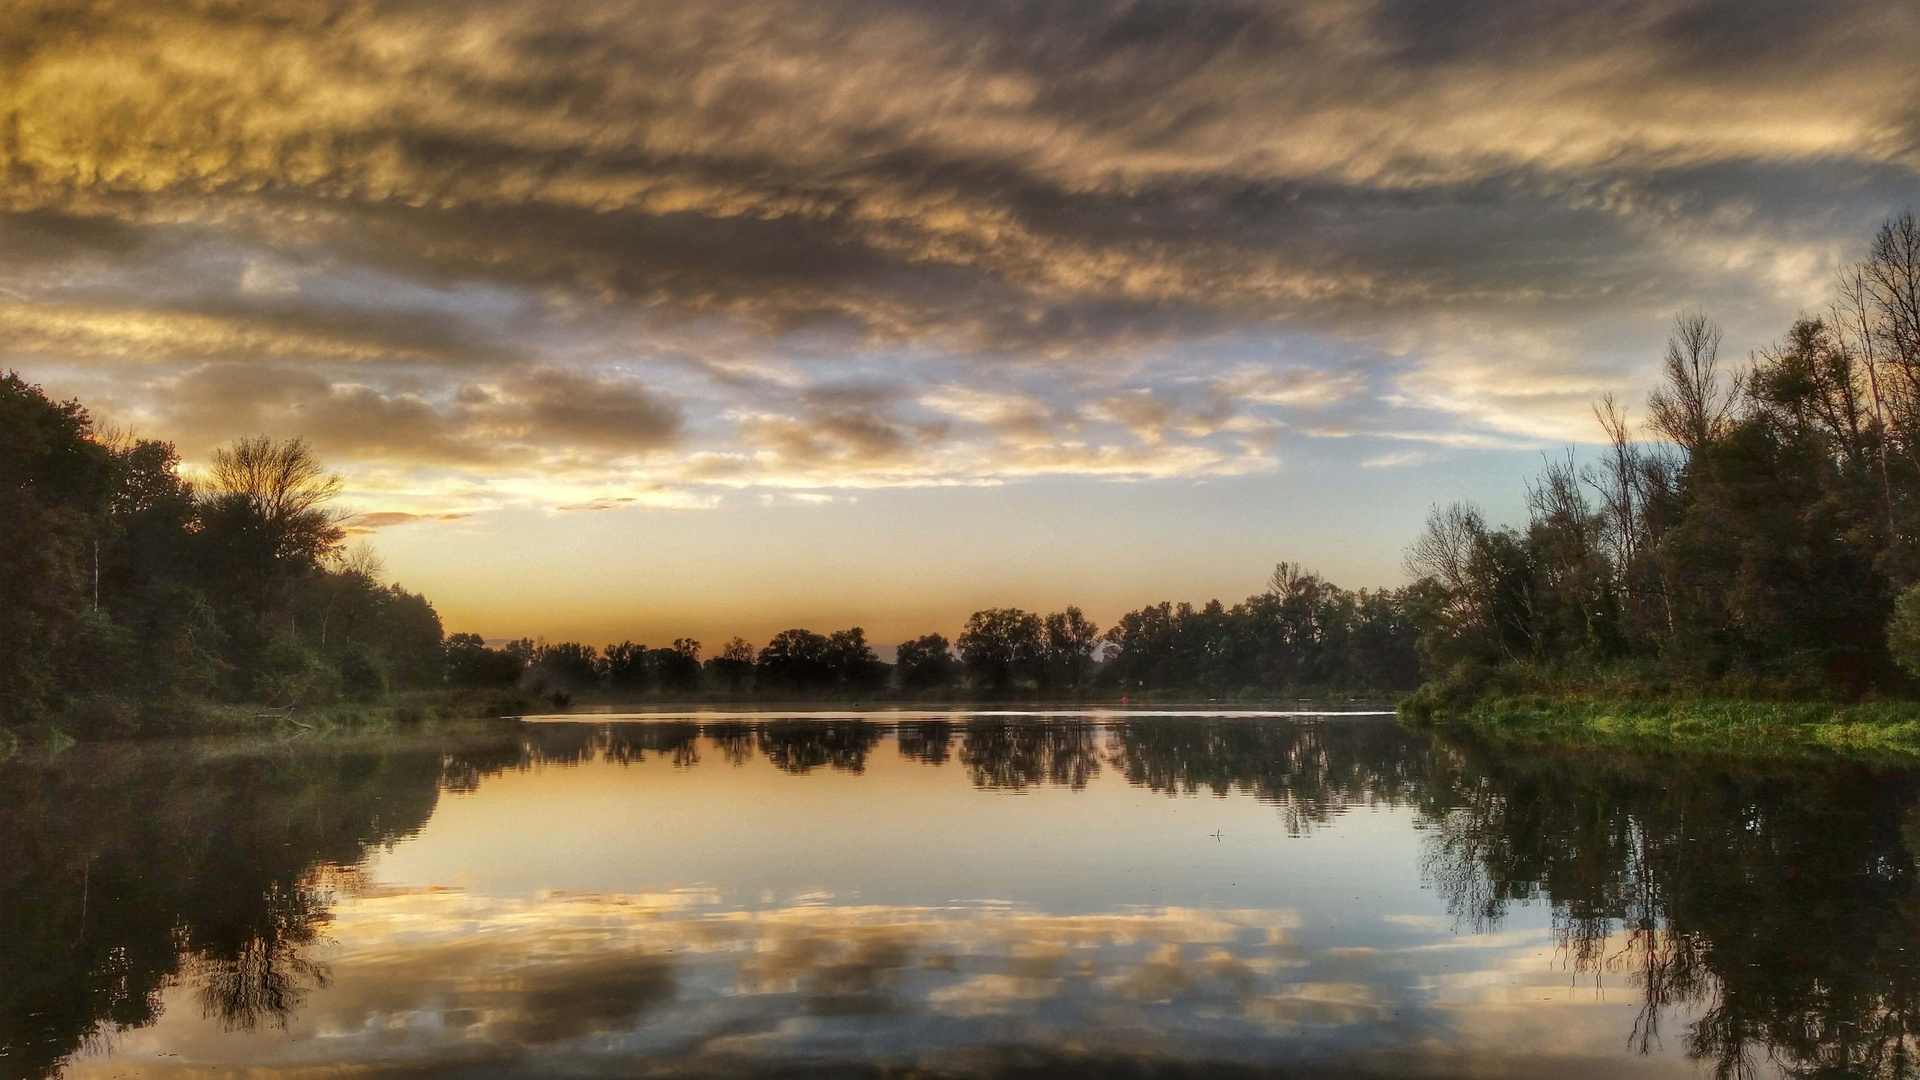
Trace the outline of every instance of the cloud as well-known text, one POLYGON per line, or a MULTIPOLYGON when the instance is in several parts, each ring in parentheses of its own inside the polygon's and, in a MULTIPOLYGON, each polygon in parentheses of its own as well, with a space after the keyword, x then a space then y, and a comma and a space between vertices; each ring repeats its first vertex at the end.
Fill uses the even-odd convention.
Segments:
POLYGON ((345 531, 351 534, 371 534, 381 529, 421 521, 453 521, 468 518, 470 514, 456 513, 423 514, 393 511, 376 511, 353 514, 342 522, 345 531))
POLYGON ((551 0, 368 4, 307 0, 220 10, 155 0, 102 0, 78 14, 58 0, 22 0, 0 14, 0 361, 70 381, 132 379, 117 407, 202 443, 234 430, 307 431, 348 469, 455 469, 502 484, 562 477, 570 506, 658 485, 976 483, 1047 473, 1136 478, 1269 468, 1280 429, 1396 427, 1455 442, 1566 438, 1592 394, 1640 379, 1673 309, 1708 306, 1745 342, 1808 306, 1881 216, 1914 199, 1920 160, 1920 17, 1898 0, 1744 6, 1721 1, 1348 0, 954 4, 868 0, 551 0))
POLYGON ((505 467, 556 454, 603 459, 645 455, 674 444, 680 438, 681 410, 628 375, 599 376, 542 367, 497 381, 426 390, 349 380, 367 374, 261 363, 222 363, 197 366, 148 384, 146 422, 196 452, 232 438, 261 431, 308 438, 321 452, 357 462, 391 461, 475 467, 505 467))
POLYGON ((1079 429, 1079 418, 1073 411, 1054 406, 1038 395, 993 390, 950 384, 933 387, 918 400, 921 405, 937 413, 989 427, 1005 439, 1031 444, 1048 442, 1062 432, 1072 433, 1079 429))
POLYGON ((894 407, 901 394, 894 388, 863 386, 820 387, 803 395, 799 415, 761 414, 740 418, 741 435, 748 445, 761 447, 761 461, 784 461, 801 466, 827 466, 851 469, 896 465, 911 460, 916 450, 936 444, 947 431, 947 424, 941 420, 902 418, 894 407))
POLYGON ((763 321, 769 327, 842 318, 879 334, 943 330, 988 341, 1077 340, 1128 330, 1158 337, 1222 319, 1292 313, 1333 300, 1385 306, 1579 286, 1570 240, 1636 246, 1615 219, 1653 176, 1715 162, 1834 157, 1912 165, 1910 23, 1891 5, 1844 5, 1796 34, 1777 69, 1702 67, 1700 53, 1752 20, 1681 2, 1538 12, 1514 3, 1449 4, 1442 33, 1424 9, 1400 4, 1013 6, 1002 12, 923 5, 724 3, 691 7, 616 3, 453 4, 422 10, 339 9, 318 0, 266 17, 202 18, 158 4, 108 4, 81 33, 45 36, 28 3, 7 30, 20 64, 6 88, 14 108, 36 120, 19 137, 7 196, 16 207, 132 218, 232 215, 256 229, 350 248, 352 256, 421 274, 478 275, 763 321))
POLYGON ((549 442, 572 442, 622 453, 643 452, 672 444, 679 436, 683 418, 677 406, 648 392, 635 378, 598 378, 557 368, 537 368, 509 385, 503 398, 494 399, 478 411, 503 429, 522 428, 524 438, 549 442))
POLYGON ((422 515, 405 512, 368 512, 354 515, 342 523, 350 533, 370 533, 382 528, 408 523, 422 519, 422 515))
POLYGON ((1374 455, 1364 459, 1360 463, 1362 468, 1393 468, 1417 466, 1432 462, 1436 456, 1431 453, 1423 451, 1396 451, 1374 455))
MULTIPOLYGON (((81 1055, 68 1069, 77 1076, 162 1076, 186 1059, 272 1077, 312 1071, 318 1041, 330 1072, 344 1077, 475 1068, 516 1076, 629 1068, 636 1050, 669 1059, 675 1071, 695 1075, 763 1074, 800 1059, 827 1068, 877 1060, 940 1060, 953 1076, 1000 1075, 1015 1067, 1087 1072, 1086 1044, 1113 1048, 1148 1072, 1247 1071, 1247 1062, 1269 1062, 1280 1076, 1305 1059, 1398 1073, 1432 1072, 1464 1053, 1510 1072, 1603 1075, 1618 1064, 1620 1031, 1630 1028, 1639 995, 1608 994, 1567 972, 1547 929, 1459 936, 1442 924, 1413 927, 1404 946, 1357 950, 1295 941, 1301 913, 1275 909, 1143 908, 1065 913, 997 902, 850 906, 820 894, 783 907, 720 894, 677 891, 489 897, 454 889, 367 889, 335 899, 328 928, 329 981, 286 1018, 288 1039, 266 1040, 204 1022, 184 986, 171 989, 157 1023, 119 1033, 111 1054, 81 1055), (1435 1059, 1436 1032, 1448 1051, 1435 1059), (876 1025, 878 1013, 905 1020, 876 1025)), ((1624 975, 1639 976, 1629 954, 1624 975)))

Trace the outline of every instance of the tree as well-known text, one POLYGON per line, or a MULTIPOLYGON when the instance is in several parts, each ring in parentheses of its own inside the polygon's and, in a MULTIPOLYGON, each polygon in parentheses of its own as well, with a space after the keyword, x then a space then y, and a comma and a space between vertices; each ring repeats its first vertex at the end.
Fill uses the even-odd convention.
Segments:
POLYGON ((880 661, 866 641, 863 629, 857 626, 830 634, 824 650, 823 657, 832 685, 845 692, 860 694, 868 693, 886 683, 889 673, 887 665, 880 661))
POLYGON ((895 666, 900 689, 907 694, 950 690, 959 677, 959 665, 951 650, 951 645, 943 635, 933 633, 897 645, 895 666))
POLYGON ((1702 314, 1679 318, 1663 358, 1661 383, 1649 394, 1650 428, 1665 446, 1636 443, 1623 409, 1607 397, 1594 410, 1611 445, 1598 467, 1577 471, 1571 458, 1551 462, 1529 490, 1526 531, 1492 528, 1469 506, 1437 510, 1407 555, 1415 581, 1404 610, 1422 630, 1421 646, 1438 674, 1520 668, 1552 685, 1626 661, 1632 677, 1711 693, 1718 687, 1792 695, 1854 695, 1906 686, 1894 662, 1912 642, 1893 602, 1920 577, 1920 286, 1920 224, 1903 214, 1882 226, 1862 263, 1843 274, 1829 318, 1802 317, 1738 371, 1722 370, 1719 329, 1702 314))
POLYGON ((0 655, 0 723, 47 719, 87 735, 175 730, 202 694, 306 705, 326 701, 342 689, 368 699, 391 687, 439 686, 447 673, 440 620, 427 599, 381 580, 379 560, 367 547, 341 554, 341 532, 327 504, 340 487, 302 442, 251 438, 215 452, 209 485, 198 491, 179 475, 179 458, 172 445, 95 427, 79 403, 50 402, 41 390, 10 374, 0 384, 0 606, 11 648, 0 655))
MULTIPOLYGON (((1884 396, 1888 404, 1890 430, 1911 465, 1920 453, 1920 373, 1920 224, 1909 211, 1885 222, 1869 248, 1867 257, 1854 273, 1858 285, 1855 300, 1859 313, 1861 350, 1885 365, 1886 376, 1884 396)), ((1880 362, 1870 367, 1878 384, 1880 362)))
POLYGON ((777 633, 760 651, 757 670, 763 686, 796 690, 816 689, 831 684, 831 670, 827 661, 828 639, 822 635, 796 628, 777 633))
POLYGON ((701 684, 700 641, 688 638, 674 639, 671 648, 654 651, 652 657, 660 686, 666 691, 687 692, 698 690, 701 684))
POLYGON ((725 645, 718 654, 706 662, 706 668, 729 692, 738 693, 745 689, 753 675, 757 657, 755 648, 743 638, 736 636, 725 645))
POLYGON ((276 610, 287 603, 292 582, 317 570, 345 535, 329 505, 343 485, 339 477, 328 474, 303 439, 276 441, 263 436, 243 439, 213 452, 201 517, 206 576, 211 592, 228 597, 234 609, 247 613, 256 634, 264 634, 276 610))
POLYGON ((1894 660, 1911 675, 1920 676, 1920 586, 1915 586, 1902 593, 1897 599, 1894 612, 1888 627, 1888 645, 1894 660))
POLYGON ((600 660, 597 650, 582 643, 569 641, 549 645, 543 643, 535 648, 528 673, 536 689, 542 691, 554 689, 571 694, 594 689, 599 683, 600 660))
POLYGON ((609 689, 618 694, 642 694, 652 685, 647 657, 649 651, 645 645, 624 640, 618 644, 608 645, 602 652, 601 664, 604 677, 609 689))
POLYGON ((1022 684, 1031 684, 1037 681, 1044 648, 1042 619, 1018 608, 980 610, 971 615, 957 642, 961 659, 976 690, 994 696, 1007 696, 1022 684))
POLYGON ((63 671, 66 655, 76 645, 93 601, 93 543, 108 503, 112 473, 111 455, 91 438, 91 418, 77 402, 55 403, 11 372, 0 380, 0 537, 0 611, 6 614, 8 646, 0 651, 0 719, 19 723, 44 717, 58 705, 69 685, 63 671))
POLYGON ((1418 650, 1419 630, 1409 616, 1406 590, 1374 591, 1361 590, 1354 605, 1351 630, 1345 635, 1347 644, 1345 685, 1353 689, 1381 693, 1398 693, 1415 689, 1421 681, 1420 655, 1418 650))
POLYGON ((1100 629, 1075 606, 1070 606, 1063 611, 1046 615, 1043 624, 1043 668, 1049 688, 1077 693, 1085 687, 1100 641, 1100 629))
POLYGON ((475 634, 459 633, 448 636, 445 642, 445 681, 448 685, 465 688, 509 688, 519 683, 524 666, 524 658, 513 650, 488 648, 483 638, 475 634))
POLYGON ((1650 394, 1649 403, 1654 428, 1670 441, 1692 454, 1701 445, 1724 434, 1732 405, 1740 393, 1737 379, 1729 386, 1722 377, 1718 363, 1718 352, 1722 337, 1719 327, 1703 314, 1678 315, 1663 361, 1664 383, 1650 394))
POLYGON ((1125 613, 1105 636, 1113 651, 1107 674, 1122 691, 1136 691, 1170 686, 1188 681, 1190 676, 1181 661, 1181 641, 1184 619, 1169 602, 1164 602, 1125 613))

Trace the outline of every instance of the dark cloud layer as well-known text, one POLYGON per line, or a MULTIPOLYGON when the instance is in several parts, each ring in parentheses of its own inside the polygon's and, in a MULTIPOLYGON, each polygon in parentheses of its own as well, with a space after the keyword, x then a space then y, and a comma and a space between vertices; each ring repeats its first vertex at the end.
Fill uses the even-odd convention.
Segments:
POLYGON ((449 2, 18 0, 0 16, 0 359, 53 372, 146 364, 151 395, 130 405, 165 428, 225 435, 251 424, 298 424, 347 455, 501 468, 687 449, 682 476, 749 476, 746 461, 781 461, 809 483, 876 472, 920 482, 1042 471, 1241 469, 1302 404, 1226 395, 1247 364, 1291 371, 1329 340, 1371 355, 1370 365, 1320 373, 1341 395, 1424 410, 1433 438, 1562 429, 1577 400, 1628 375, 1619 326, 1636 347, 1676 308, 1707 304, 1757 325, 1818 301, 1827 275, 1881 215, 1915 201, 1920 151, 1920 11, 1903 2, 1388 0, 886 3, 877 0, 453 0, 449 2), (894 382, 886 400, 833 395, 878 364, 894 382))
POLYGON ((587 452, 616 458, 650 453, 674 445, 681 435, 682 413, 630 378, 593 376, 554 368, 540 368, 491 384, 467 383, 443 397, 340 382, 316 370, 257 363, 203 365, 153 387, 152 396, 174 425, 187 432, 284 431, 310 434, 320 450, 351 460, 475 465, 504 464, 553 451, 587 452))

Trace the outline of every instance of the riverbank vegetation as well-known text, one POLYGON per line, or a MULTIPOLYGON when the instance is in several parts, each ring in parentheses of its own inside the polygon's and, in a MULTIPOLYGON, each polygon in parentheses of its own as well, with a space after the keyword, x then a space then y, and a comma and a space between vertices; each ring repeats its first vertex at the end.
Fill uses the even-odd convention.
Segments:
POLYGON ((1854 702, 1729 699, 1656 699, 1625 697, 1552 700, 1536 696, 1515 698, 1487 696, 1444 718, 1451 726, 1468 728, 1490 741, 1520 744, 1534 743, 1674 747, 1742 756, 1840 756, 1860 758, 1904 758, 1920 752, 1920 703, 1882 700, 1854 702))
POLYGON ((298 706, 383 702, 393 691, 423 691, 443 684, 442 626, 426 598, 380 581, 379 561, 366 550, 346 551, 340 515, 331 506, 340 486, 300 440, 244 439, 216 452, 203 479, 182 478, 173 446, 96 429, 80 404, 51 402, 38 389, 9 374, 0 381, 0 576, 7 646, 0 650, 0 718, 13 727, 49 724, 81 737, 201 728, 228 715, 219 704, 283 713, 298 706))
MULTIPOLYGON (((1722 362, 1719 329, 1700 314, 1679 318, 1646 411, 1655 442, 1636 442, 1627 408, 1607 397, 1595 409, 1612 440, 1597 464, 1552 459, 1528 490, 1529 520, 1520 528, 1495 528, 1470 504, 1437 508, 1407 556, 1429 683, 1403 707, 1415 719, 1462 719, 1485 726, 1684 731, 1776 729, 1770 737, 1789 738, 1823 707, 1909 698, 1920 665, 1920 272, 1920 225, 1904 214, 1881 228, 1866 259, 1843 275, 1829 309, 1797 320, 1783 338, 1736 366, 1722 362), (1823 703, 1794 708, 1728 702, 1823 703)), ((1880 703, 1829 712, 1822 729, 1888 728, 1887 738, 1904 742, 1913 710, 1880 703)))

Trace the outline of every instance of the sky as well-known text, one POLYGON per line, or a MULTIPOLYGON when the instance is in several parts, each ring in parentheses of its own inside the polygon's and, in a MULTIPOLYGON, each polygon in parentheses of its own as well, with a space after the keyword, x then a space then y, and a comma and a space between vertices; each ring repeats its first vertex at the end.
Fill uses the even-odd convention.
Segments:
POLYGON ((1920 9, 1907 0, 1510 0, 985 0, 14 0, 0 7, 0 366, 88 404, 103 423, 176 444, 189 471, 235 436, 304 436, 345 479, 356 539, 376 548, 391 578, 432 598, 451 632, 661 642, 861 625, 880 643, 956 628, 979 606, 1082 607, 1102 622, 1149 601, 1246 597, 1285 558, 1351 587, 1401 584, 1400 552, 1433 504, 1468 498, 1511 520, 1543 455, 1598 438, 1589 405, 1602 392, 1640 401, 1676 313, 1711 314, 1736 359, 1817 310, 1883 219, 1920 201, 1920 9))

